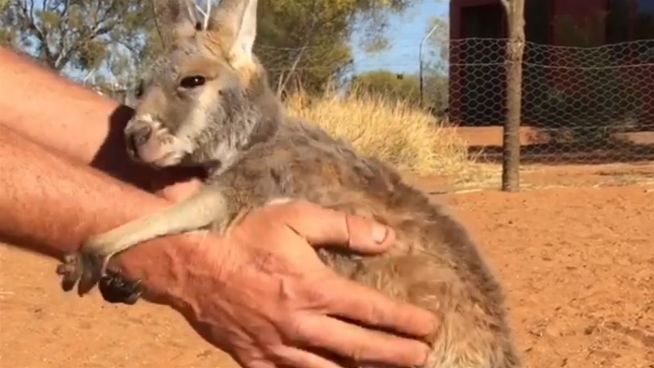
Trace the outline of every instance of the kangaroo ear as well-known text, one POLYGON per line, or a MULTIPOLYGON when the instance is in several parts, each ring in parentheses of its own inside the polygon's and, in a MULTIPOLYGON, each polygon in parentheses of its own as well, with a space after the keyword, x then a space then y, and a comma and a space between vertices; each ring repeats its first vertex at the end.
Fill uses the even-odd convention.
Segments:
POLYGON ((216 7, 212 13, 207 29, 207 31, 211 32, 218 38, 220 43, 228 53, 228 57, 233 66, 237 68, 252 63, 253 59, 253 46, 256 38, 257 16, 257 0, 222 0, 218 7, 216 7))
POLYGON ((152 4, 156 22, 157 30, 162 37, 165 47, 170 47, 178 40, 192 36, 197 30, 197 26, 198 22, 195 15, 194 5, 191 0, 152 0, 152 4))

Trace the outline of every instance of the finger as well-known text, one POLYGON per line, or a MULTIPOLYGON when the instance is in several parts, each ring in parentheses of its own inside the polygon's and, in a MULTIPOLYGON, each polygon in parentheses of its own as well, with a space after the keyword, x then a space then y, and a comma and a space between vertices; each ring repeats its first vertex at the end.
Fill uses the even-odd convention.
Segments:
POLYGON ((343 368, 343 367, 321 356, 306 351, 291 347, 281 347, 275 351, 284 366, 300 368, 343 368))
POLYGON ((405 335, 419 337, 425 337, 435 333, 439 325, 439 320, 431 313, 409 303, 395 301, 380 292, 354 281, 339 277, 334 277, 325 282, 318 292, 323 294, 322 298, 325 302, 327 313, 351 320, 355 320, 367 325, 405 335), (343 291, 343 295, 337 295, 339 290, 343 291), (329 295, 324 295, 325 292, 334 293, 329 295))
POLYGON ((168 184, 164 187, 158 190, 158 194, 174 202, 179 202, 189 197, 198 191, 202 185, 202 182, 195 178, 194 178, 183 181, 180 181, 173 183, 168 184))
POLYGON ((395 234, 393 230, 374 221, 357 216, 346 214, 345 212, 328 209, 306 201, 294 201, 271 205, 279 210, 277 217, 281 217, 289 227, 302 236, 310 243, 315 246, 345 246, 359 252, 373 254, 382 252, 388 249, 395 240, 395 234))
POLYGON ((278 366, 271 362, 266 360, 256 359, 258 360, 249 360, 241 359, 240 357, 236 356, 234 358, 239 367, 246 368, 279 368, 278 366))
POLYGON ((424 364, 429 352, 429 346, 423 343, 373 330, 367 330, 363 328, 334 318, 322 316, 311 316, 303 319, 297 327, 298 343, 311 347, 330 350, 357 363, 374 363, 398 366, 415 366, 424 364))

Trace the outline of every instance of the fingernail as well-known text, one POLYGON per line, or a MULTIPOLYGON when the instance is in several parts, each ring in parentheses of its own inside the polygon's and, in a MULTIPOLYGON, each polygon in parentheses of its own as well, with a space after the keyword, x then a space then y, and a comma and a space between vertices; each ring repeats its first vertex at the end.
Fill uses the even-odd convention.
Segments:
POLYGON ((432 329, 433 327, 432 334, 433 334, 437 333, 440 329, 442 324, 440 319, 434 317, 433 319, 432 317, 432 329))
POLYGON ((379 224, 375 224, 373 227, 373 239, 376 243, 380 244, 383 243, 387 236, 388 232, 387 228, 386 227, 379 224))

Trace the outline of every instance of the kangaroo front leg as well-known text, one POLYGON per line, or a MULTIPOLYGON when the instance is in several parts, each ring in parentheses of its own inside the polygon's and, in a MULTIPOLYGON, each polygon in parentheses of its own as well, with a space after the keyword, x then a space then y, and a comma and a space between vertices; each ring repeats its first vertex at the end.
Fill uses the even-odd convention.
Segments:
POLYGON ((158 237, 202 229, 214 223, 223 223, 228 222, 231 216, 230 205, 226 196, 221 190, 215 187, 206 187, 196 194, 181 202, 161 211, 127 223, 109 231, 89 238, 77 253, 65 257, 64 262, 58 269, 58 273, 63 275, 63 288, 67 291, 73 288, 79 279, 78 292, 80 296, 86 293, 106 274, 106 267, 111 257, 140 243, 158 237))

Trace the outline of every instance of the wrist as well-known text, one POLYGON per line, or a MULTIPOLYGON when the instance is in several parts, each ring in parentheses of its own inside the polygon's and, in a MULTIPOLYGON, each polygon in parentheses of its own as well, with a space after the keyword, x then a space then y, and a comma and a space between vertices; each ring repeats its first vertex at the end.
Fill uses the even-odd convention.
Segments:
POLYGON ((116 258, 113 263, 121 275, 131 280, 141 280, 141 284, 144 290, 144 298, 152 302, 170 306, 186 315, 196 312, 198 308, 197 301, 208 293, 215 293, 217 286, 222 284, 228 268, 224 266, 228 257, 223 257, 220 250, 230 248, 216 243, 222 240, 211 236, 204 230, 169 236, 145 242, 127 251, 116 258))
POLYGON ((186 286, 188 278, 189 269, 193 264, 189 263, 194 241, 194 236, 187 234, 180 234, 152 240, 143 243, 124 252, 112 260, 112 268, 116 268, 122 276, 130 280, 140 280, 144 292, 143 296, 153 302, 172 306, 177 309, 183 307, 189 298, 186 286))

